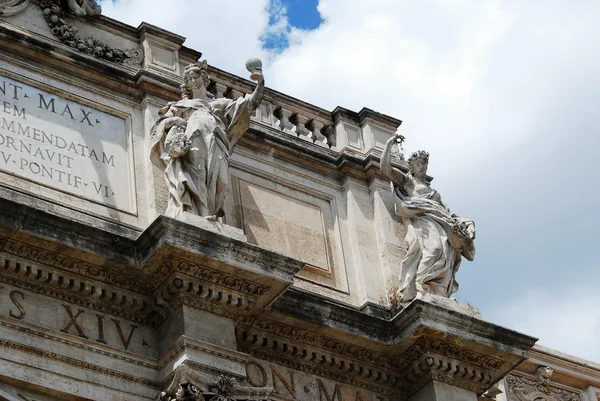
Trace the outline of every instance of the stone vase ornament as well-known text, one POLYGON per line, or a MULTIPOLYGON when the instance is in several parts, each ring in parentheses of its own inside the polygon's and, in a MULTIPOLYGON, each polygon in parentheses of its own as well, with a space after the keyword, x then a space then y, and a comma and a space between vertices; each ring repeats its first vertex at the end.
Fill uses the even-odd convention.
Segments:
POLYGON ((405 306, 415 299, 427 294, 449 297, 458 290, 456 275, 461 263, 462 257, 472 261, 475 255, 474 241, 475 237, 475 226, 473 221, 458 216, 446 205, 437 191, 430 186, 427 176, 429 154, 424 151, 414 152, 408 161, 409 173, 392 166, 392 148, 396 143, 404 141, 404 136, 396 134, 387 141, 382 154, 381 163, 381 171, 391 181, 396 213, 401 216, 406 227, 407 253, 401 263, 399 286, 396 296, 399 304, 405 306))
POLYGON ((264 79, 262 73, 262 62, 258 59, 249 59, 246 65, 257 85, 253 93, 236 99, 221 98, 216 99, 206 89, 210 82, 208 74, 208 65, 206 61, 191 64, 185 68, 183 76, 182 99, 176 102, 171 102, 159 111, 159 118, 151 129, 151 147, 150 160, 163 171, 169 194, 166 216, 176 218, 185 213, 189 213, 215 220, 224 214, 222 208, 230 184, 229 167, 229 157, 238 141, 249 127, 251 116, 260 104, 264 91, 264 79))
POLYGON ((251 58, 246 61, 246 66, 247 70, 251 73, 250 78, 250 79, 254 81, 258 81, 262 76, 262 62, 260 59, 256 58, 251 58))

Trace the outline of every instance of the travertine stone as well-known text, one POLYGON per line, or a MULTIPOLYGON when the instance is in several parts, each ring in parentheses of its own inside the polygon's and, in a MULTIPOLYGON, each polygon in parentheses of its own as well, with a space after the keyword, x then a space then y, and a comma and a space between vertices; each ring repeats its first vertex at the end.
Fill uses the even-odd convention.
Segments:
POLYGON ((239 179, 238 184, 244 224, 244 230, 250 238, 250 242, 303 261, 310 265, 328 272, 331 268, 329 259, 331 255, 328 244, 327 231, 324 222, 323 211, 320 206, 299 200, 239 179))
POLYGON ((140 25, 139 31, 141 34, 141 43, 144 53, 143 68, 150 71, 155 71, 160 74, 172 74, 178 77, 181 75, 181 61, 179 55, 179 50, 185 39, 183 37, 177 36, 149 24, 144 23, 140 25))
POLYGON ((0 170, 38 183, 42 185, 130 213, 136 213, 137 209, 133 167, 131 135, 129 130, 130 120, 120 115, 110 114, 92 106, 32 86, 3 75, 0 79, 0 96, 4 101, 4 110, 10 111, 1 117, 0 140, 0 170))
POLYGON ((470 391, 455 387, 439 382, 432 382, 416 394, 407 400, 410 401, 477 401, 477 395, 470 391))
MULTIPOLYGON (((185 38, 144 23, 135 28, 102 16, 92 0, 0 0, 0 75, 6 82, 1 88, 0 159, 0 233, 0 398, 11 400, 192 400, 405 401, 412 399, 474 399, 517 366, 500 385, 502 401, 518 401, 534 396, 545 401, 591 401, 600 387, 600 366, 536 347, 528 357, 534 339, 483 321, 477 309, 428 294, 399 309, 389 295, 389 277, 396 279, 405 251, 405 227, 394 215, 395 199, 379 168, 379 152, 401 122, 366 108, 357 113, 340 107, 331 112, 262 86, 260 61, 252 59, 246 65, 265 100, 259 107, 259 96, 230 101, 257 88, 255 83, 198 62, 202 54, 184 46, 185 38), (201 127, 207 115, 224 121, 200 132, 213 166, 227 185, 206 191, 226 214, 212 221, 184 212, 176 219, 163 215, 171 195, 163 183, 164 173, 146 157, 152 145, 150 131, 171 117, 174 124, 154 137, 176 154, 188 145, 168 136, 172 127, 201 127), (116 200, 108 201, 103 187, 96 187, 91 194, 54 179, 49 169, 63 167, 57 159, 33 149, 43 133, 79 139, 89 150, 88 158, 67 167, 80 177, 107 178, 116 200), (23 175, 5 164, 22 159, 47 176, 23 175), (90 150, 120 171, 118 177, 97 165, 90 150), (23 115, 40 126, 17 136, 23 115), (208 71, 217 100, 204 95, 205 76, 208 71), (556 373, 546 382, 538 372, 540 366, 551 367, 556 373), (225 113, 246 128, 233 134, 225 113), (180 96, 182 74, 187 98, 160 108, 180 96), (249 100, 257 101, 240 114, 232 109, 249 100), (103 157, 96 146, 100 141, 103 148, 117 147, 103 157)), ((407 165, 393 165, 404 172, 407 165)))
POLYGON ((358 115, 361 128, 363 135, 365 150, 366 152, 376 149, 383 149, 387 140, 391 137, 394 136, 396 131, 402 122, 400 120, 378 113, 373 110, 367 108, 363 108, 358 115))
POLYGON ((213 232, 241 241, 248 241, 242 230, 219 222, 214 220, 209 220, 200 216, 191 213, 185 212, 180 215, 179 219, 188 224, 201 228, 201 229, 213 232))
POLYGON ((439 306, 446 309, 458 312, 467 316, 470 316, 474 318, 481 319, 483 318, 478 308, 474 307, 474 306, 462 303, 456 300, 433 294, 426 294, 420 299, 423 301, 435 305, 439 306))

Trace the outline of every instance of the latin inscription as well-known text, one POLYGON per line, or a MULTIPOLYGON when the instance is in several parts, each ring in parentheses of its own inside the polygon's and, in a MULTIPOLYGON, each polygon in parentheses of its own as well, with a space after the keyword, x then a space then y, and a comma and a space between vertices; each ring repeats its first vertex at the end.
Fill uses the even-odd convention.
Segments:
POLYGON ((275 392, 283 399, 293 401, 315 400, 322 401, 389 401, 389 399, 379 395, 344 384, 333 382, 329 380, 318 378, 313 375, 287 369, 283 367, 265 363, 265 362, 250 361, 246 365, 246 380, 251 386, 259 388, 261 387, 272 386, 275 392))
MULTIPOLYGON (((143 337, 137 326, 130 324, 126 324, 117 319, 112 319, 108 320, 104 315, 97 314, 93 315, 95 319, 84 319, 91 315, 81 308, 71 305, 62 303, 56 320, 59 326, 59 331, 77 336, 87 340, 91 339, 95 336, 95 341, 103 344, 128 350, 133 343, 147 347, 148 344, 143 337), (106 324, 105 320, 112 324, 106 324), (110 337, 111 341, 106 340, 110 337)), ((26 304, 30 296, 21 291, 8 289, 0 285, 0 295, 8 294, 8 300, 4 302, 0 301, 0 315, 6 314, 11 318, 17 320, 22 320, 29 316, 26 304)), ((33 316, 33 320, 38 324, 37 319, 33 316)), ((30 310, 33 305, 29 305, 30 310)))
POLYGON ((0 77, 0 170, 76 196, 114 207, 129 212, 135 212, 134 197, 128 137, 125 120, 10 79, 0 77))

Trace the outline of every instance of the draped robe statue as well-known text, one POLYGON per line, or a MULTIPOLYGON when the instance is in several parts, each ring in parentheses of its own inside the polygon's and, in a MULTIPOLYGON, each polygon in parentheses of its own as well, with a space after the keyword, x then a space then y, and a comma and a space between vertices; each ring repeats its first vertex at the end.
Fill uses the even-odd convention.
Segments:
POLYGON ((384 148, 381 161, 381 170, 391 181, 396 213, 403 218, 406 228, 407 253, 402 262, 397 297, 400 305, 405 305, 427 293, 445 297, 449 297, 458 290, 456 275, 463 257, 472 262, 475 254, 474 242, 475 236, 475 226, 473 221, 459 217, 444 203, 439 193, 429 185, 426 176, 429 154, 423 151, 416 152, 409 159, 409 173, 405 173, 391 165, 391 149, 395 142, 404 138, 397 134, 388 140, 384 148))
POLYGON ((95 0, 67 0, 67 4, 69 11, 78 16, 95 16, 101 14, 101 7, 97 4, 95 0))
POLYGON ((186 212, 214 219, 222 215, 222 206, 230 182, 228 158, 235 145, 249 127, 251 115, 259 105, 264 91, 264 80, 260 72, 255 72, 252 77, 258 81, 257 87, 253 93, 234 100, 226 98, 214 99, 206 91, 206 86, 209 82, 206 61, 190 65, 184 70, 183 99, 179 101, 170 103, 159 111, 159 118, 151 129, 151 161, 163 170, 170 197, 165 215, 175 218, 186 212))

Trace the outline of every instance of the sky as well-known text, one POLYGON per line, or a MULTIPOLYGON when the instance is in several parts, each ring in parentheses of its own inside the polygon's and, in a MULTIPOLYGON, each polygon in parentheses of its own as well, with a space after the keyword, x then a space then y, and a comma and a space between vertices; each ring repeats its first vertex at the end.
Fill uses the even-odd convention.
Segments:
POLYGON ((106 0, 101 3, 104 14, 135 26, 145 21, 187 37, 186 46, 202 51, 211 65, 246 77, 245 60, 251 57, 262 57, 267 86, 332 111, 338 105, 358 111, 365 106, 404 120, 400 132, 406 136, 405 150, 427 149, 431 154, 429 171, 435 187, 457 214, 474 219, 477 226, 476 261, 463 263, 458 276, 461 288, 455 297, 478 307, 486 320, 541 338, 539 344, 600 363, 600 290, 600 262, 594 251, 600 249, 600 218, 595 210, 600 196, 600 139, 598 124, 600 101, 600 3, 596 0, 310 0, 171 0, 168 7, 158 0, 106 0))

